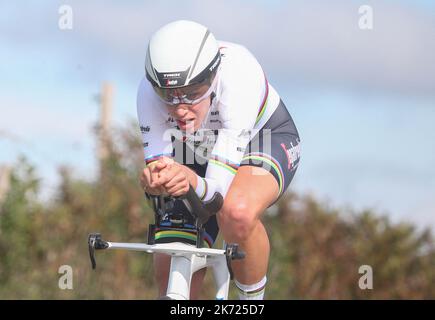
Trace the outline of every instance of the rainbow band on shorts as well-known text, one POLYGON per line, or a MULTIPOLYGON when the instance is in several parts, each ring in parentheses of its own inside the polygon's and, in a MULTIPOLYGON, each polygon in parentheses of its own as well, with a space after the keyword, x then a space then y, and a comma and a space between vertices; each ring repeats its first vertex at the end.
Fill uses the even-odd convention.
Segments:
MULTIPOLYGON (((284 176, 283 171, 280 164, 276 159, 269 155, 264 153, 250 153, 243 157, 242 162, 242 163, 246 161, 251 160, 257 162, 264 162, 270 166, 274 171, 276 174, 278 178, 279 190, 279 194, 280 196, 283 190, 284 180, 284 176)), ((247 166, 250 163, 246 163, 247 166)))
POLYGON ((226 159, 219 157, 213 154, 209 160, 209 162, 221 167, 227 170, 233 174, 237 174, 236 173, 239 167, 239 164, 237 164, 233 163, 226 159))

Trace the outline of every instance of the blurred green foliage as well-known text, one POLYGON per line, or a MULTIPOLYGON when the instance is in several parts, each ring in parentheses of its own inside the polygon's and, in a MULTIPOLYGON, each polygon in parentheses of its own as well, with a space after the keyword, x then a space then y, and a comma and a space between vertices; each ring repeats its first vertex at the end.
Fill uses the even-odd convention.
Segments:
MULTIPOLYGON (((12 170, 9 191, 0 205, 0 299, 155 299, 157 295, 151 255, 136 252, 114 251, 98 253, 98 266, 96 271, 91 270, 87 248, 87 234, 98 231, 112 241, 126 241, 145 242, 148 225, 153 221, 153 213, 144 199, 138 180, 143 163, 141 143, 134 126, 117 130, 110 143, 110 156, 101 166, 100 176, 94 180, 74 178, 74 170, 66 167, 59 168, 60 184, 52 199, 42 202, 39 196, 41 181, 32 165, 24 158, 19 159, 12 170), (63 264, 73 268, 73 290, 60 290, 58 284, 61 275, 58 271, 63 264)), ((433 238, 429 230, 419 230, 411 224, 393 224, 387 218, 371 211, 355 212, 343 209, 332 209, 310 196, 301 196, 290 192, 263 217, 271 241, 271 254, 266 293, 266 299, 435 299, 435 251, 433 238), (370 265, 373 271, 373 290, 361 290, 358 285, 361 275, 358 268, 363 265, 370 265)), ((209 271, 206 277, 201 299, 213 299, 214 282, 209 271)), ((229 298, 238 299, 233 284, 229 298)), ((219 237, 217 245, 222 243, 219 237)))

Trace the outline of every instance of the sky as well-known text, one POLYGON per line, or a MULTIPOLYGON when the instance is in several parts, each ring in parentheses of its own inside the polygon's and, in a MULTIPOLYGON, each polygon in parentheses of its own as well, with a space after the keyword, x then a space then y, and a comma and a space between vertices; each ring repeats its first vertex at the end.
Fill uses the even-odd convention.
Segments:
POLYGON ((80 177, 93 177, 96 168, 94 126, 99 112, 96 98, 106 80, 115 86, 112 121, 114 126, 124 126, 128 121, 136 119, 136 89, 144 73, 145 54, 148 41, 153 32, 166 23, 178 19, 190 19, 208 26, 217 39, 239 43, 247 47, 261 64, 270 82, 278 91, 294 119, 302 139, 302 161, 290 188, 302 194, 311 194, 335 207, 348 207, 357 210, 369 208, 390 216, 392 220, 412 222, 422 227, 435 227, 435 2, 421 0, 333 1, 262 1, 100 1, 25 1, 0 1, 0 135, 0 164, 14 164, 19 154, 24 154, 37 166, 46 194, 55 190, 57 181, 57 166, 64 164, 72 166, 80 177), (359 26, 361 5, 368 5, 373 11, 373 29, 363 31, 359 26), (72 29, 59 29, 60 7, 67 4, 73 11, 72 29))

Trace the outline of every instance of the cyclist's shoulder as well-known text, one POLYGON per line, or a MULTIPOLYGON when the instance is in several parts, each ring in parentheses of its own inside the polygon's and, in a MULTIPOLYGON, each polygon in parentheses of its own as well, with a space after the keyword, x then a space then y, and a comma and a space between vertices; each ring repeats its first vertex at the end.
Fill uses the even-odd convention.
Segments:
POLYGON ((233 42, 222 40, 218 40, 219 50, 220 48, 221 53, 224 53, 230 51, 234 51, 236 52, 240 50, 246 50, 246 49, 243 45, 233 42))
POLYGON ((242 55, 252 55, 251 51, 245 46, 241 44, 233 42, 221 40, 218 40, 219 48, 221 53, 225 58, 228 54, 229 56, 242 55))
POLYGON ((251 68, 255 65, 259 65, 258 61, 253 54, 248 48, 243 45, 231 42, 223 41, 219 41, 219 46, 222 59, 222 64, 224 68, 228 65, 228 69, 234 70, 234 69, 240 69, 251 68))
POLYGON ((220 41, 219 43, 222 60, 220 71, 220 81, 223 87, 228 88, 228 87, 238 91, 246 87, 250 90, 254 90, 256 83, 264 83, 264 75, 262 67, 252 53, 245 47, 243 45, 230 42, 220 41))
POLYGON ((136 101, 137 105, 137 109, 138 113, 145 111, 150 104, 149 102, 151 98, 152 99, 153 99, 152 90, 151 86, 146 78, 147 77, 143 77, 139 83, 137 90, 137 97, 136 101))

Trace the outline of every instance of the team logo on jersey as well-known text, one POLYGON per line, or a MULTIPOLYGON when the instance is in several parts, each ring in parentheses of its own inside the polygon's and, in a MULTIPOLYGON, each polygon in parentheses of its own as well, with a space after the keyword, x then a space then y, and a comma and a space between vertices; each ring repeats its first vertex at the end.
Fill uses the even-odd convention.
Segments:
POLYGON ((150 126, 140 126, 141 133, 148 133, 150 130, 150 126))
POLYGON ((175 121, 173 117, 169 116, 166 121, 166 123, 173 123, 175 121))
POLYGON ((296 145, 294 145, 291 142, 291 146, 288 150, 284 143, 281 143, 281 147, 282 147, 287 157, 288 163, 288 170, 291 170, 297 167, 300 157, 300 144, 298 140, 296 145))

